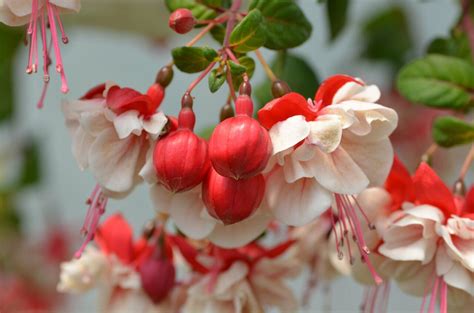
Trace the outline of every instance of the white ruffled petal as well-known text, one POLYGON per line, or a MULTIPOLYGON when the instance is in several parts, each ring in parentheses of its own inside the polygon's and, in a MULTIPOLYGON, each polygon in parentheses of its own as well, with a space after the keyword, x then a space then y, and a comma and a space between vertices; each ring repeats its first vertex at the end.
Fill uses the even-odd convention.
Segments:
POLYGON ((315 122, 309 122, 310 128, 310 133, 308 137, 308 141, 312 144, 317 145, 322 151, 326 153, 330 153, 334 151, 339 145, 342 137, 342 126, 339 118, 334 115, 329 114, 318 117, 315 122))
POLYGON ((295 145, 302 140, 306 138, 309 134, 310 128, 308 123, 303 116, 297 115, 289 118, 284 121, 279 122, 272 126, 269 132, 273 147, 273 154, 283 151, 295 145))
POLYGON ((94 137, 84 131, 81 127, 77 127, 75 132, 72 138, 72 152, 79 166, 80 170, 84 170, 89 167, 89 151, 95 139, 94 137))
POLYGON ((142 123, 143 124, 143 128, 147 133, 151 134, 153 138, 157 138, 160 134, 166 124, 168 119, 167 119, 166 115, 161 112, 158 112, 150 117, 149 119, 144 119, 142 123))
POLYGON ((391 169, 394 157, 393 147, 389 139, 386 138, 379 141, 369 142, 356 142, 343 138, 341 146, 369 179, 370 186, 379 186, 383 185, 391 169))
POLYGON ((142 120, 139 116, 139 112, 135 110, 131 110, 114 117, 113 122, 114 126, 119 138, 122 139, 126 138, 132 134, 132 133, 138 136, 140 136, 142 132, 142 120))
POLYGON ((148 150, 146 154, 146 160, 144 165, 140 170, 139 175, 145 182, 149 184, 153 184, 157 183, 157 177, 154 166, 153 161, 153 155, 156 142, 152 142, 150 143, 150 147, 148 150))
POLYGON ((101 133, 94 142, 89 151, 89 165, 97 181, 100 185, 113 192, 122 192, 131 191, 135 183, 138 176, 138 171, 144 164, 139 164, 140 156, 143 145, 142 140, 137 137, 133 137, 123 140, 119 139, 114 129, 108 129, 101 133))
POLYGON ((332 194, 318 184, 316 180, 312 178, 303 178, 293 183, 287 183, 281 168, 273 171, 267 179, 266 198, 268 205, 270 209, 278 220, 288 225, 295 226, 301 226, 309 223, 330 207, 332 200, 332 194))
POLYGON ((229 225, 225 225, 220 223, 216 223, 215 228, 209 236, 208 239, 216 245, 226 248, 233 248, 240 247, 252 241, 262 234, 266 229, 272 218, 268 211, 263 207, 261 207, 250 217, 240 222, 229 225))
POLYGON ((332 192, 340 194, 356 194, 361 192, 369 185, 369 180, 365 174, 358 165, 345 150, 340 147, 333 152, 329 154, 317 149, 314 158, 310 161, 314 176, 321 185, 332 192))
POLYGON ((169 210, 171 206, 171 203, 175 194, 173 192, 169 191, 164 187, 160 184, 154 184, 150 189, 150 197, 155 210, 159 213, 169 213, 169 210))
POLYGON ((71 10, 77 13, 79 12, 81 7, 81 3, 80 0, 49 0, 50 2, 51 3, 56 5, 57 7, 68 10, 71 10))

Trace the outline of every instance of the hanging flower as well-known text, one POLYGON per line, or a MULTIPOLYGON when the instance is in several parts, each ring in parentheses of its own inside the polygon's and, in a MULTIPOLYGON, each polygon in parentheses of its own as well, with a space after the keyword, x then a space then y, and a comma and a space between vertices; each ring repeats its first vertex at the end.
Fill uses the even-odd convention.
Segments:
POLYGON ((66 125, 73 138, 72 149, 79 167, 83 170, 89 168, 93 173, 98 184, 88 199, 89 208, 82 231, 87 235, 86 240, 77 253, 78 257, 92 237, 100 217, 104 213, 108 197, 121 198, 129 194, 141 180, 139 173, 141 169, 145 167, 146 159, 153 142, 160 134, 167 122, 166 116, 161 112, 157 112, 164 96, 164 89, 156 83, 150 87, 146 95, 129 88, 121 88, 111 83, 106 83, 92 89, 79 100, 63 102, 63 110, 66 120, 66 125))

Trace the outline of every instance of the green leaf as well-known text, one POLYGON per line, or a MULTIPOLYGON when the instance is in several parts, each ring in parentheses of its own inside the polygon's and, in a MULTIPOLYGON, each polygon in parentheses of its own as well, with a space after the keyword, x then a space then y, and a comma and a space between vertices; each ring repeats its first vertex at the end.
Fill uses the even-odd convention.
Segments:
POLYGON ((458 145, 466 144, 474 142, 474 125, 470 125, 462 120, 449 116, 444 116, 436 119, 433 126, 433 137, 436 143, 441 146, 446 147, 450 147, 458 145))
POLYGON ((330 31, 330 36, 331 40, 335 40, 340 33, 341 33, 345 26, 347 21, 347 13, 349 4, 349 0, 331 0, 327 2, 326 6, 329 25, 330 31))
MULTIPOLYGON (((246 72, 249 78, 252 78, 255 68, 255 62, 251 57, 245 56, 243 56, 238 59, 239 61, 240 66, 245 68, 245 72, 246 72)), ((235 89, 238 89, 243 81, 243 75, 242 77, 243 72, 239 74, 237 73, 232 73, 232 68, 231 71, 233 84, 235 89)))
POLYGON ((451 37, 445 38, 437 38, 433 40, 430 44, 427 49, 427 54, 441 54, 449 56, 457 57, 465 60, 471 63, 473 63, 474 60, 472 59, 471 50, 468 38, 466 34, 462 32, 454 31, 451 37))
POLYGON ((378 13, 367 20, 363 28, 362 38, 363 46, 362 57, 366 58, 370 60, 384 61, 388 62, 396 69, 402 66, 405 62, 408 53, 412 47, 412 42, 411 35, 406 15, 403 9, 399 7, 393 7, 378 13))
POLYGON ((10 119, 13 116, 14 110, 14 56, 22 40, 22 32, 15 28, 7 27, 1 24, 0 25, 0 96, 0 122, 10 119))
POLYGON ((210 72, 210 74, 208 80, 209 88, 212 93, 214 93, 219 90, 220 87, 225 83, 226 79, 226 75, 224 72, 217 70, 219 69, 215 69, 210 72))
POLYGON ((259 10, 255 9, 248 13, 246 17, 235 27, 230 36, 230 45, 235 51, 243 53, 255 50, 262 46, 265 42, 265 31, 262 26, 263 19, 261 14, 259 10))
POLYGON ((210 33, 214 40, 215 39, 218 43, 222 44, 224 40, 225 36, 226 29, 225 28, 223 25, 216 25, 211 29, 210 33))
POLYGON ((438 55, 429 55, 426 57, 413 61, 402 68, 399 73, 397 80, 397 86, 399 91, 404 97, 413 102, 423 104, 431 107, 464 110, 474 106, 474 66, 463 60, 453 57, 438 55))
POLYGON ((14 194, 8 193, 0 192, 0 238, 2 238, 9 233, 18 233, 20 230, 20 217, 18 211, 15 207, 14 194))
POLYGON ((41 164, 39 146, 35 141, 31 140, 23 149, 23 157, 24 159, 22 168, 22 172, 20 178, 19 186, 24 187, 33 185, 39 182, 41 177, 41 164))
POLYGON ((300 45, 310 38, 312 30, 312 26, 298 5, 292 0, 253 0, 250 6, 250 9, 259 9, 264 17, 263 28, 264 26, 267 39, 264 46, 269 49, 278 50, 292 48, 300 45))
MULTIPOLYGON (((317 89, 319 84, 318 79, 316 74, 309 64, 302 58, 292 54, 284 53, 280 53, 270 66, 279 79, 286 81, 292 89, 292 90, 301 94, 307 98, 313 98, 317 89)), ((267 79, 265 82, 256 87, 255 92, 256 99, 261 107, 271 100, 273 98, 271 92, 271 82, 267 79)))
POLYGON ((232 75, 241 75, 247 71, 245 70, 247 70, 245 66, 232 62, 234 61, 229 61, 229 65, 231 72, 232 75))
POLYGON ((214 10, 196 0, 165 0, 166 5, 170 12, 172 12, 180 8, 184 8, 188 9, 192 12, 194 17, 199 20, 204 20, 211 19, 217 16, 217 12, 214 10))
POLYGON ((188 73, 194 73, 202 71, 208 67, 210 63, 214 61, 218 56, 217 52, 213 49, 206 47, 179 47, 172 50, 172 54, 175 65, 182 71, 188 73))
POLYGON ((201 3, 209 7, 217 8, 222 6, 222 0, 200 0, 201 3))

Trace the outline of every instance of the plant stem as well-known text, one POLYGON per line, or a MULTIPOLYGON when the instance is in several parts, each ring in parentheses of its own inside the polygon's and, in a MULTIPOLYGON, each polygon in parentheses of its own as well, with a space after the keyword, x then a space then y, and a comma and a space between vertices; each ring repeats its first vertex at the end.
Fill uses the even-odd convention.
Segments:
POLYGON ((193 81, 188 87, 185 92, 190 94, 195 87, 203 80, 212 69, 215 66, 216 62, 212 62, 198 77, 198 78, 193 81))
POLYGON ((260 51, 258 49, 254 51, 265 72, 269 79, 273 82, 277 80, 277 78, 264 58, 260 51))
POLYGON ((228 48, 229 46, 229 42, 231 33, 235 26, 237 19, 238 10, 239 10, 242 3, 242 0, 235 0, 232 5, 229 11, 230 11, 230 16, 228 20, 227 25, 226 31, 223 44, 224 48, 228 48))
MULTIPOLYGON (((237 64, 240 64, 239 60, 236 57, 233 53, 230 48, 225 48, 225 52, 230 59, 237 64)), ((243 77, 244 81, 248 82, 249 79, 247 74, 246 71, 243 75, 243 77)))
POLYGON ((474 159, 474 144, 473 144, 470 149, 465 159, 459 175, 459 180, 464 180, 465 177, 474 159))
POLYGON ((433 154, 435 153, 438 148, 438 146, 436 143, 432 143, 430 146, 422 156, 421 159, 422 162, 425 162, 429 164, 431 163, 431 159, 433 154))
POLYGON ((226 77, 227 83, 229 87, 230 96, 231 96, 235 104, 236 99, 235 92, 235 90, 233 84, 232 76, 230 70, 228 66, 228 70, 226 72, 226 77))

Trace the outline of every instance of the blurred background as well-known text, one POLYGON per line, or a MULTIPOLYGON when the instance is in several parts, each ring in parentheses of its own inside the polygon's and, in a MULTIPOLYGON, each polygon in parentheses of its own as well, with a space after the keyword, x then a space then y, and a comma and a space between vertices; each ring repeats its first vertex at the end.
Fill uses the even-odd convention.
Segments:
MULTIPOLYGON (((53 74, 43 110, 35 109, 42 87, 41 73, 31 77, 25 74, 27 49, 23 44, 25 28, 10 29, 0 25, 0 309, 9 305, 23 311, 37 309, 68 312, 94 312, 98 295, 94 293, 72 297, 56 294, 59 263, 70 258, 80 242, 79 229, 86 211, 85 200, 95 183, 91 174, 79 170, 71 153, 71 143, 60 108, 61 99, 76 99, 94 85, 109 80, 143 91, 153 82, 158 69, 171 60, 169 49, 182 45, 193 37, 193 33, 183 36, 174 36, 167 28, 168 14, 162 0, 83 0, 81 14, 63 16, 70 42, 62 51, 71 91, 66 95, 60 94, 58 76, 53 74)), ((335 39, 329 30, 325 4, 318 4, 316 0, 299 0, 313 27, 312 38, 285 57, 290 58, 285 68, 275 69, 282 78, 291 77, 291 67, 303 67, 308 72, 304 79, 293 79, 294 88, 311 97, 317 87, 317 82, 332 74, 345 73, 359 77, 368 83, 376 83, 383 91, 382 104, 395 108, 400 115, 400 125, 392 140, 400 157, 413 170, 419 162, 421 156, 431 144, 431 125, 433 118, 442 112, 415 106, 403 100, 394 90, 393 84, 398 68, 409 60, 423 54, 427 46, 434 38, 447 36, 459 15, 459 4, 453 0, 358 0, 350 2, 347 25, 335 39)), ((317 290, 306 312, 319 312, 328 307, 334 312, 355 312, 359 310, 363 289, 349 278, 339 278, 331 287, 330 291, 317 290)), ((127 200, 109 202, 107 215, 120 210, 138 231, 153 214, 147 188, 142 184, 127 200)), ((218 121, 218 112, 228 96, 223 89, 211 95, 205 82, 196 89, 195 109, 197 116, 197 130, 203 132, 218 121)), ((462 147, 436 152, 432 164, 450 186, 454 183, 468 149, 462 147)), ((169 88, 162 109, 168 114, 177 115, 182 92, 197 75, 187 75, 176 71, 174 80, 169 88)), ((418 312, 420 300, 405 295, 394 286, 389 305, 390 312, 418 312)), ((253 81, 258 101, 267 98, 264 73, 258 63, 253 81)), ((304 276, 292 283, 296 294, 303 295, 304 276)), ((263 51, 270 62, 279 58, 272 51, 263 51)), ((216 45, 212 38, 205 38, 203 44, 216 45)), ((472 184, 472 171, 466 181, 472 184)))

